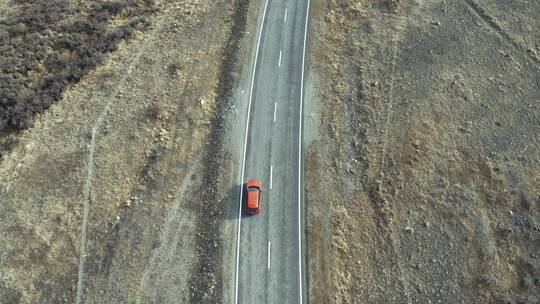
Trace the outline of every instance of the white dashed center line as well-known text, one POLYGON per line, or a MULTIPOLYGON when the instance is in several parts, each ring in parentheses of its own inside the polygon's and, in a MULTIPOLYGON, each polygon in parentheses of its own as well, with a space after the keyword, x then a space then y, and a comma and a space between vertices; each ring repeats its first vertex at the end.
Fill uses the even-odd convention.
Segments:
POLYGON ((279 66, 281 66, 282 60, 282 50, 280 50, 279 59, 279 66))
POLYGON ((277 105, 277 102, 275 102, 274 110, 273 121, 275 124, 276 120, 277 105))
POLYGON ((286 23, 288 11, 286 8, 284 16, 284 23, 286 23))
POLYGON ((273 169, 273 165, 271 165, 270 170, 270 177, 269 188, 272 189, 272 181, 273 169))
POLYGON ((271 264, 271 243, 272 242, 268 241, 268 265, 267 263, 268 270, 270 270, 271 264))

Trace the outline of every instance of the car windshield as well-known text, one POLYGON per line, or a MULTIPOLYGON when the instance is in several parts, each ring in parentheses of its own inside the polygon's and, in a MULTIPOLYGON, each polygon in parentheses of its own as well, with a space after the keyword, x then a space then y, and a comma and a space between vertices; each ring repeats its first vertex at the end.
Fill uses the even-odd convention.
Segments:
POLYGON ((248 186, 248 190, 253 191, 259 191, 258 187, 254 186, 250 186, 249 188, 248 186))

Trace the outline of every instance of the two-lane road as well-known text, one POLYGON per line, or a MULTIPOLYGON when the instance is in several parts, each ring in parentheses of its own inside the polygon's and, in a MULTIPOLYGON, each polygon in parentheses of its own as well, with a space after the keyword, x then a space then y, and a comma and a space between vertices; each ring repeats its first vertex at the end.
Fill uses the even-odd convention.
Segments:
MULTIPOLYGON (((264 187, 262 212, 256 216, 246 218, 239 209, 236 269, 235 278, 235 303, 303 303, 305 296, 304 283, 303 258, 302 169, 302 116, 303 82, 309 1, 277 0, 266 0, 262 15, 248 104, 248 115, 241 177, 243 181, 252 178, 261 179, 264 187)), ((242 193, 239 208, 243 202, 244 197, 242 193)))

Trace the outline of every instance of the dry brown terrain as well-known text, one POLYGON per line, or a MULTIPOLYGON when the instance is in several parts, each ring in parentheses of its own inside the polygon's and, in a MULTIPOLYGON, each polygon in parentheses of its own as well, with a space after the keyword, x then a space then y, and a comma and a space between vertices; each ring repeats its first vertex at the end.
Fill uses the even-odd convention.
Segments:
POLYGON ((311 72, 318 85, 313 88, 314 103, 320 108, 316 135, 306 155, 306 200, 308 211, 308 236, 311 303, 540 303, 540 68, 539 1, 471 0, 448 1, 404 0, 366 0, 314 1, 311 34, 311 72))
MULTIPOLYGON (((239 0, 123 1, 38 1, 0 0, 0 37, 2 53, 0 75, 0 303, 228 303, 234 245, 237 189, 235 185, 238 149, 231 138, 244 136, 239 130, 228 130, 230 120, 237 119, 234 99, 245 98, 260 1, 239 0), (83 16, 98 25, 77 23, 75 16, 83 16), (32 39, 46 39, 32 47, 32 39)), ((540 18, 540 2, 528 0, 312 0, 306 115, 306 188, 309 303, 540 303, 540 18)))
MULTIPOLYGON (((3 155, 0 166, 0 303, 221 303, 223 282, 231 279, 222 275, 222 209, 220 198, 228 194, 229 188, 221 190, 220 172, 231 172, 222 144, 223 117, 230 108, 230 102, 247 14, 247 1, 139 1, 152 4, 152 10, 139 15, 147 26, 133 29, 127 40, 120 39, 114 49, 98 54, 99 59, 76 80, 67 84, 60 78, 62 87, 56 100, 37 112, 30 125, 12 125, 29 129, 2 134, 3 155), (214 188, 200 187, 210 182, 214 188)), ((131 15, 121 13, 111 17, 101 30, 105 33, 128 21, 131 15)), ((5 17, 29 8, 3 0, 0 11, 5 17)), ((70 1, 77 8, 91 9, 95 3, 70 1)), ((96 34, 97 45, 107 34, 96 34)), ((59 6, 60 13, 75 14, 80 11, 63 11, 59 6)), ((15 91, 24 89, 15 84, 9 88, 15 91)), ((40 75, 28 74, 39 81, 40 75)), ((11 79, 11 72, 1 75, 11 79)), ((70 52, 81 52, 75 46, 70 52)), ((16 99, 22 105, 26 100, 16 99)))

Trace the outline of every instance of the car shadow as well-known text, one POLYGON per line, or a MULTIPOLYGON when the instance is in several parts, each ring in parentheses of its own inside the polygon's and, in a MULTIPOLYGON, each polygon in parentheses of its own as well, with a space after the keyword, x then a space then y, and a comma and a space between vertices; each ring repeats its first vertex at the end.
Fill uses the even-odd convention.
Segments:
MULTIPOLYGON (((235 185, 230 188, 227 194, 221 201, 223 208, 223 219, 238 219, 239 212, 239 208, 240 190, 242 185, 235 185)), ((247 215, 242 211, 241 215, 243 219, 247 215)))

